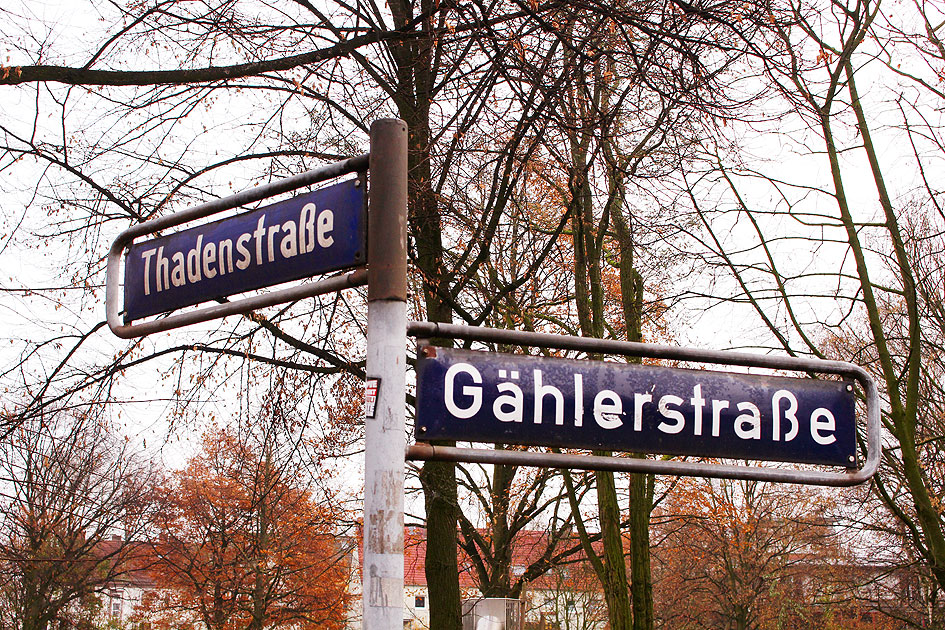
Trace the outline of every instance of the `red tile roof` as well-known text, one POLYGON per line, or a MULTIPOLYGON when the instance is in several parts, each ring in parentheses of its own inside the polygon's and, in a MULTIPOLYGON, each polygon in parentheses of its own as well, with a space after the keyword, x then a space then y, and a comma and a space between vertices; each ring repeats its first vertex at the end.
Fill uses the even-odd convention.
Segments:
MULTIPOLYGON (((420 527, 406 527, 405 532, 404 563, 405 586, 427 586, 424 566, 426 550, 426 531, 420 527)), ((516 574, 516 567, 523 571, 540 559, 548 544, 548 535, 545 531, 525 530, 517 533, 513 539, 512 558, 511 562, 513 583, 520 574, 516 574)), ((460 588, 478 588, 479 582, 471 561, 461 548, 459 552, 460 588)), ((551 578, 546 574, 533 581, 531 586, 540 588, 551 582, 551 578)), ((583 559, 583 553, 579 553, 575 557, 583 559)), ((577 541, 571 541, 567 544, 574 545, 577 541)), ((584 561, 580 565, 587 565, 584 561)))

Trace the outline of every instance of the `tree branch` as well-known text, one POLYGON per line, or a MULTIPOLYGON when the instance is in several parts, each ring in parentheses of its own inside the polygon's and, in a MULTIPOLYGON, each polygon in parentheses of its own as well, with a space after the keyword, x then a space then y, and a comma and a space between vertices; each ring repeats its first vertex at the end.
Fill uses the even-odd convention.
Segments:
POLYGON ((254 76, 267 72, 283 71, 333 58, 346 56, 361 47, 384 41, 415 37, 414 33, 396 30, 387 32, 373 32, 346 40, 329 47, 287 57, 227 66, 186 69, 138 71, 112 70, 43 65, 14 67, 0 66, 0 86, 42 82, 51 82, 72 85, 133 86, 172 85, 216 82, 254 76))

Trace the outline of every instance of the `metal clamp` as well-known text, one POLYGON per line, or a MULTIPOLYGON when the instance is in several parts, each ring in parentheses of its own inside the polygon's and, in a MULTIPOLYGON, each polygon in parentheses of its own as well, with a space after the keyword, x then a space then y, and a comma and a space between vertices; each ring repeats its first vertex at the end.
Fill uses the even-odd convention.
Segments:
POLYGON ((855 380, 863 387, 867 408, 867 454, 863 466, 843 473, 769 467, 716 464, 697 462, 535 452, 436 446, 424 443, 409 446, 405 454, 408 459, 601 470, 753 480, 827 486, 851 486, 867 481, 878 469, 881 455, 880 432, 880 403, 878 390, 874 380, 863 368, 847 362, 710 350, 549 334, 426 322, 410 322, 407 334, 422 338, 447 338, 582 351, 590 353, 657 358, 724 365, 734 365, 847 376, 855 380))

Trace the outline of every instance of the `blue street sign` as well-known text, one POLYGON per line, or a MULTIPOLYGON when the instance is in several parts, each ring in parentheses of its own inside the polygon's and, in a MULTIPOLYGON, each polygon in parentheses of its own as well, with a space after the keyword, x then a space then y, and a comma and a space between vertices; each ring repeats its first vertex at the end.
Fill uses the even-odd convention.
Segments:
POLYGON ((702 457, 804 463, 854 467, 856 462, 854 393, 851 382, 737 374, 598 361, 558 359, 427 347, 418 363, 416 437, 420 442, 439 439, 698 456, 702 457))
POLYGON ((252 211, 163 237, 133 244, 126 255, 124 290, 124 322, 227 296, 364 264, 366 248, 365 188, 352 179, 252 211))

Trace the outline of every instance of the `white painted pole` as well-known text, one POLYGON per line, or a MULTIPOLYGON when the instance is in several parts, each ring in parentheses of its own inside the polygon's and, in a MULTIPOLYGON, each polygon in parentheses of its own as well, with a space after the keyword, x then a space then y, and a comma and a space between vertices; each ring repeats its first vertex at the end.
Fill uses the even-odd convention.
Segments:
POLYGON ((404 547, 404 456, 406 444, 405 428, 406 312, 407 125, 398 119, 381 119, 371 125, 370 178, 368 232, 368 320, 366 365, 364 531, 362 573, 363 629, 368 630, 403 630, 404 547))

